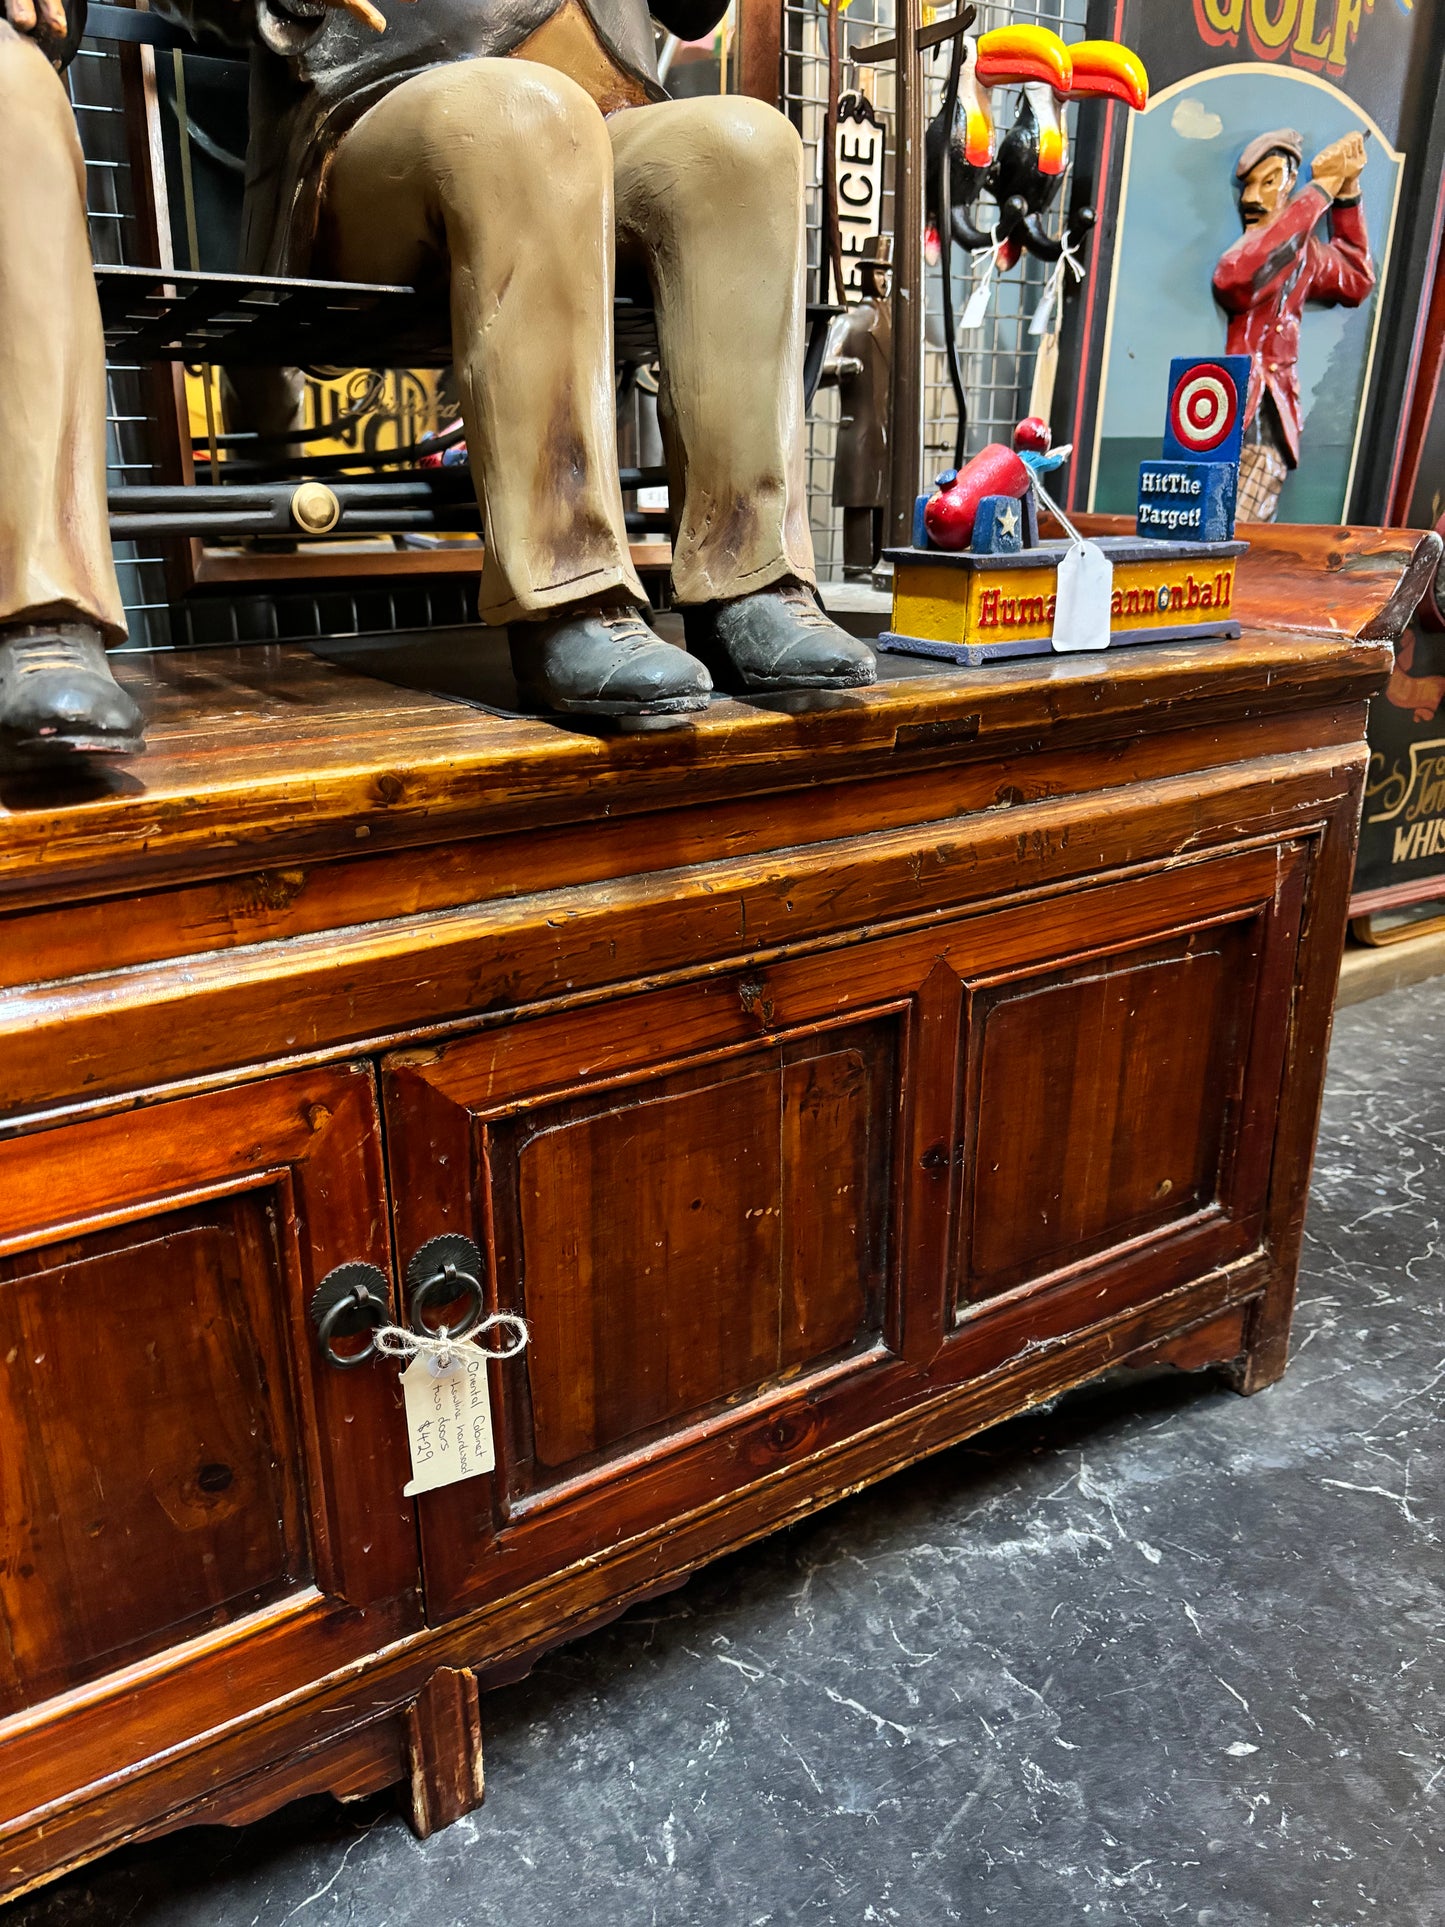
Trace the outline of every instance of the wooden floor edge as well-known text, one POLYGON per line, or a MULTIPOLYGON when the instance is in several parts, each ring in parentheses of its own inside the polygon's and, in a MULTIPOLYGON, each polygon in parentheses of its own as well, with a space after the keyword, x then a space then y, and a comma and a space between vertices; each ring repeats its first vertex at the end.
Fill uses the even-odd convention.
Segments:
POLYGON ((1445 975, 1445 931, 1441 931, 1377 949, 1357 944, 1345 949, 1335 1007, 1341 1009, 1362 1003, 1385 994, 1445 975))

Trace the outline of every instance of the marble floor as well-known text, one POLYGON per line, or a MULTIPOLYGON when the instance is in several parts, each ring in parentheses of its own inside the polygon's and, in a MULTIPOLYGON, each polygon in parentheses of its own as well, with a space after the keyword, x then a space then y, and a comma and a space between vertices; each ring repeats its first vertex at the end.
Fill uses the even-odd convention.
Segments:
POLYGON ((1337 1025, 1292 1364, 1284 1383, 1253 1401, 1177 1375, 1093 1389, 975 1440, 699 1577, 684 1590, 541 1664, 527 1681, 486 1700, 487 1807, 423 1846, 379 1800, 348 1811, 312 1802, 238 1835, 207 1829, 122 1855, 3 1911, 0 1927, 756 1927, 779 1923, 1087 1927, 1186 1922, 1192 1927, 1438 1927, 1445 1918, 1445 1426, 1445 1281, 1439 1197, 1445 1160, 1445 985, 1423 984, 1343 1012, 1337 1025))

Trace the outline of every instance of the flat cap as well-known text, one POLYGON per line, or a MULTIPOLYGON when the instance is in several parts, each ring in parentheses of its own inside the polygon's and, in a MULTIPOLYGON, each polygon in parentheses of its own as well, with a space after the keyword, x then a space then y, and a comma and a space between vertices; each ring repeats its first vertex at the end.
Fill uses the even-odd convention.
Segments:
POLYGON ((1235 170, 1237 180, 1243 182, 1257 165, 1270 153, 1279 152, 1287 155, 1298 169, 1303 159, 1303 137, 1298 131, 1288 128, 1281 128, 1259 135, 1245 147, 1235 170))

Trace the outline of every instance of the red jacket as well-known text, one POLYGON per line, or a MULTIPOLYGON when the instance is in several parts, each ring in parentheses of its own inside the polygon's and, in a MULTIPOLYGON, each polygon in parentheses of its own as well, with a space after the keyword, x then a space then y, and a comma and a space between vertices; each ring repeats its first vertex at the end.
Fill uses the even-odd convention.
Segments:
POLYGON ((1267 386, 1278 410, 1292 466, 1298 464, 1301 430, 1298 361, 1300 316, 1307 300, 1326 305, 1360 306, 1376 285, 1363 212, 1358 204, 1335 204, 1323 189, 1309 184, 1273 219, 1250 229, 1221 257, 1212 280, 1216 298, 1229 315, 1227 353, 1251 355, 1253 361, 1246 421, 1253 422, 1267 386), (1330 215, 1330 241, 1325 244, 1313 232, 1324 214, 1330 215))

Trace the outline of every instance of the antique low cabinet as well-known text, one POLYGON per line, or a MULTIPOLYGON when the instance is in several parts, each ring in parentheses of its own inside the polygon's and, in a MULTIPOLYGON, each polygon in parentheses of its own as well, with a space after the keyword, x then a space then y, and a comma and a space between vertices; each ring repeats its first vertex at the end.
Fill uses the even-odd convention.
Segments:
POLYGON ((479 1688, 739 1543, 1122 1361, 1221 1366, 1250 1391, 1282 1371, 1364 770, 1364 708, 1433 559, 1409 537, 1342 531, 1270 533, 1242 566, 1243 639, 963 672, 893 658, 878 688, 823 708, 720 703, 691 731, 609 739, 410 691, 291 648, 156 657, 126 670, 153 718, 145 759, 68 791, 5 777, 0 812, 0 1896, 117 1844, 200 1819, 242 1821, 303 1792, 364 1793, 396 1782, 424 1832, 481 1798, 479 1688), (318 1344, 312 1300, 338 1265, 372 1265, 402 1323, 412 1257, 443 1232, 475 1244, 487 1305, 526 1316, 528 1349, 490 1367, 496 1470, 411 1500, 397 1364, 380 1358, 342 1370, 318 1344))

